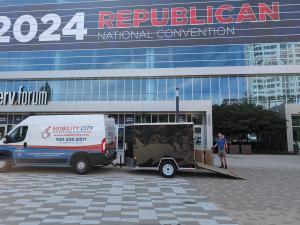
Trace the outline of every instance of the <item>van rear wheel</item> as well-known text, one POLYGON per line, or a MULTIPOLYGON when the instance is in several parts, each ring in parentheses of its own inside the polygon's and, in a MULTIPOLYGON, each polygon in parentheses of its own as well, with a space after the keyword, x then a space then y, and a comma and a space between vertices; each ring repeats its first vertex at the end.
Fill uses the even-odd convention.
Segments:
POLYGON ((84 175, 88 173, 91 167, 90 161, 86 158, 76 158, 73 162, 73 168, 77 174, 82 175, 84 175))
POLYGON ((11 161, 8 157, 4 156, 0 156, 0 172, 8 172, 12 167, 11 161))
POLYGON ((177 168, 175 164, 173 163, 175 162, 169 161, 165 161, 161 163, 159 170, 161 175, 166 178, 171 178, 175 176, 177 171, 177 168))

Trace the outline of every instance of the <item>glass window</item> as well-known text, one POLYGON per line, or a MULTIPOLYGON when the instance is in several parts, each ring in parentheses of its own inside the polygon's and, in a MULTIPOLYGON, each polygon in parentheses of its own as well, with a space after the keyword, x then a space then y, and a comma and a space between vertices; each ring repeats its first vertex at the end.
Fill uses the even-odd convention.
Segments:
POLYGON ((28 89, 29 91, 33 91, 34 93, 37 89, 37 87, 36 80, 30 80, 29 82, 28 89))
POLYGON ((174 123, 175 121, 175 114, 169 114, 169 121, 170 123, 174 123))
POLYGON ((238 90, 238 78, 236 77, 229 77, 230 93, 230 102, 238 102, 239 99, 238 98, 239 95, 238 90))
POLYGON ((193 78, 193 99, 195 100, 199 100, 203 99, 201 97, 201 78, 193 78))
POLYGON ((150 84, 150 100, 155 101, 157 100, 157 90, 158 92, 157 87, 157 79, 151 79, 149 80, 150 84))
POLYGON ((230 102, 229 97, 229 77, 220 77, 220 94, 221 100, 220 104, 228 103, 230 102))
POLYGON ((28 126, 22 126, 17 128, 11 133, 10 133, 6 141, 8 142, 6 143, 16 143, 21 142, 25 140, 27 134, 28 126))
POLYGON ((125 122, 124 118, 124 114, 119 114, 119 124, 124 124, 124 120, 125 122))
POLYGON ((61 82, 60 80, 60 90, 59 101, 66 101, 68 92, 68 87, 67 82, 66 80, 62 80, 61 82))
POLYGON ((162 123, 168 123, 168 114, 159 114, 159 122, 162 123))
POLYGON ((131 92, 133 92, 132 83, 133 83, 132 79, 125 79, 125 100, 128 101, 132 101, 132 97, 133 93, 131 92))
POLYGON ((75 101, 82 101, 83 89, 83 84, 84 86, 83 80, 68 80, 68 93, 67 100, 70 101, 74 101, 75 98, 75 101))
POLYGON ((149 100, 149 79, 143 78, 145 79, 141 79, 141 100, 149 100))
POLYGON ((115 101, 116 99, 116 88, 117 84, 116 80, 112 79, 110 80, 108 80, 108 101, 115 101))
POLYGON ((210 78, 202 78, 202 99, 205 100, 209 100, 211 99, 210 92, 211 92, 210 89, 210 78))
POLYGON ((100 101, 107 101, 108 99, 108 89, 107 91, 108 87, 108 83, 107 80, 100 80, 100 101))
POLYGON ((151 114, 144 114, 143 117, 143 123, 151 123, 151 114))
POLYGON ((100 80, 91 80, 92 86, 91 94, 92 96, 91 100, 94 101, 99 101, 100 99, 100 80))
MULTIPOLYGON (((215 78, 211 78, 211 89, 212 103, 215 104, 220 104, 220 86, 219 81, 220 81, 219 77, 213 77, 215 78)), ((228 82, 227 85, 228 87, 228 82)))
POLYGON ((158 100, 166 100, 166 80, 165 78, 162 78, 158 79, 158 100))
POLYGON ((92 83, 90 79, 86 79, 84 80, 83 93, 83 100, 86 101, 91 101, 92 99, 92 83))
POLYGON ((74 98, 77 101, 81 101, 82 99, 82 94, 83 91, 79 89, 83 89, 83 82, 77 81, 77 85, 75 80, 68 80, 67 82, 68 88, 67 101, 74 101, 74 98))
POLYGON ((17 80, 14 81, 14 86, 13 91, 17 92, 21 89, 19 88, 23 86, 22 85, 21 81, 17 80))
POLYGON ((6 88, 6 81, 4 80, 5 81, 1 80, 0 81, 0 92, 5 92, 6 88))
POLYGON ((192 97, 193 89, 193 82, 192 78, 184 78, 184 99, 186 100, 190 100, 194 99, 192 98, 193 96, 192 97))
POLYGON ((192 115, 191 114, 187 114, 187 117, 186 122, 192 122, 191 117, 192 115))
POLYGON ((176 78, 176 88, 179 88, 179 97, 182 101, 184 98, 183 98, 184 96, 184 79, 182 78, 176 78))
POLYGON ((142 115, 138 114, 136 115, 135 116, 135 123, 142 123, 142 115))
POLYGON ((116 98, 117 101, 124 101, 124 94, 125 84, 125 80, 123 79, 119 80, 119 78, 117 81, 117 85, 116 98))
MULTIPOLYGON (((49 84, 51 88, 51 100, 54 101, 59 101, 60 84, 61 83, 57 80, 51 80, 53 81, 49 81, 49 84)), ((31 81, 30 82, 31 84, 31 81)))
POLYGON ((174 78, 168 78, 167 81, 167 100, 175 100, 176 96, 176 79, 174 78))
POLYGON ((201 125, 203 123, 202 118, 202 114, 192 114, 192 122, 196 125, 201 125))
POLYGON ((129 114, 125 115, 125 124, 133 124, 134 122, 134 114, 129 114))
POLYGON ((133 100, 135 101, 139 101, 141 96, 140 97, 141 89, 141 80, 139 79, 134 79, 133 82, 133 100))
POLYGON ((298 127, 299 126, 300 128, 300 116, 292 116, 292 126, 297 126, 298 127))
POLYGON ((158 115, 156 114, 152 114, 152 123, 158 123, 158 115))
POLYGON ((179 114, 179 122, 186 122, 186 114, 179 114))
MULTIPOLYGON (((37 91, 39 91, 44 90, 45 81, 42 80, 38 80, 37 83, 37 91)), ((19 84, 15 84, 15 89, 18 85, 19 84)))
POLYGON ((238 78, 239 86, 239 91, 238 96, 239 94, 239 100, 244 102, 248 102, 247 84, 247 77, 240 77, 238 78))
POLYGON ((294 127, 293 130, 293 139, 294 143, 298 145, 300 148, 300 127, 294 127))

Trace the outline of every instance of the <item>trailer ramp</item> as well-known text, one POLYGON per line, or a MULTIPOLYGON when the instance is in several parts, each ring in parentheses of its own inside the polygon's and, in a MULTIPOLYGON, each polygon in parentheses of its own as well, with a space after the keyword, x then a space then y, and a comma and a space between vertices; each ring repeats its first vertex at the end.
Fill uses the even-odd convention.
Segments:
POLYGON ((196 162, 196 165, 198 169, 203 169, 214 172, 218 174, 219 174, 229 177, 237 179, 244 179, 233 172, 229 170, 225 169, 219 168, 212 166, 204 164, 205 163, 196 162))

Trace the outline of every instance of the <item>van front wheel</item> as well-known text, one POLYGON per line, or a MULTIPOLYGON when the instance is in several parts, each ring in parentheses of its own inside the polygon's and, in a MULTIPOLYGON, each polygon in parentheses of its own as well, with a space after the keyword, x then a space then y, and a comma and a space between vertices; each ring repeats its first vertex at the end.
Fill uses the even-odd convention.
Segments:
POLYGON ((76 158, 73 163, 73 168, 77 174, 82 175, 83 175, 87 174, 91 167, 89 160, 85 158, 76 158))
POLYGON ((7 172, 11 169, 12 165, 11 166, 11 161, 8 157, 2 156, 0 156, 0 172, 7 172))

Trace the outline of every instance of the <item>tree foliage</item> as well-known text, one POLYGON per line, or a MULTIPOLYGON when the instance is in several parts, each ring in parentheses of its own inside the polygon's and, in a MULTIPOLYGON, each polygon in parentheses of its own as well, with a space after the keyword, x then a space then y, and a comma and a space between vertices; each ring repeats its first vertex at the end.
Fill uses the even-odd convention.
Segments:
POLYGON ((245 103, 240 104, 233 104, 213 105, 213 114, 214 134, 220 131, 224 132, 227 137, 238 137, 239 141, 245 140, 248 134, 255 134, 258 138, 264 135, 270 135, 277 134, 283 131, 286 127, 286 121, 280 117, 278 113, 268 110, 264 109, 263 107, 245 103))

